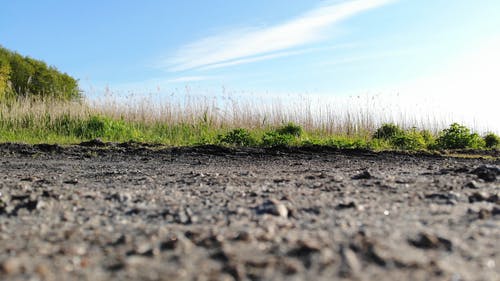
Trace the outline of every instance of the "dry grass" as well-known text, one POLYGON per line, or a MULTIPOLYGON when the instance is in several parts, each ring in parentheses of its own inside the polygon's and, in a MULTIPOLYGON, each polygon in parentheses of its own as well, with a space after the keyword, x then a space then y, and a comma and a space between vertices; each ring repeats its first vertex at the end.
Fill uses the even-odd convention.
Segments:
POLYGON ((63 102, 55 100, 23 99, 8 103, 0 103, 0 119, 4 122, 16 124, 28 121, 34 125, 47 122, 47 116, 51 117, 49 121, 64 115, 76 119, 83 119, 98 115, 149 126, 156 124, 162 124, 166 126, 175 126, 181 124, 196 124, 203 123, 217 129, 244 128, 252 130, 264 130, 290 122, 301 125, 306 132, 312 132, 317 135, 368 136, 382 123, 393 122, 404 128, 415 127, 429 129, 435 132, 445 127, 448 122, 427 116, 419 118, 403 111, 397 112, 384 104, 380 104, 375 97, 354 97, 325 100, 321 98, 252 98, 224 96, 220 97, 206 97, 190 95, 173 95, 166 98, 161 98, 157 96, 139 97, 131 96, 124 98, 108 94, 101 98, 89 101, 73 102, 63 102))

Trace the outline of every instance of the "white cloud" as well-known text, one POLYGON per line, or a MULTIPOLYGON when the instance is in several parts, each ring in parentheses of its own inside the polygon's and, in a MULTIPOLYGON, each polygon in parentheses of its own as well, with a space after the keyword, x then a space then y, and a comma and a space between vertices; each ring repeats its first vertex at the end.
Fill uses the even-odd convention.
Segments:
POLYGON ((294 53, 270 54, 301 46, 322 40, 325 36, 324 31, 329 27, 361 12, 381 6, 394 1, 395 0, 352 0, 350 1, 336 2, 321 6, 285 23, 267 27, 241 29, 226 33, 207 37, 180 47, 178 51, 165 62, 169 71, 180 71, 218 65, 226 66, 274 58, 278 56, 286 56, 294 53))

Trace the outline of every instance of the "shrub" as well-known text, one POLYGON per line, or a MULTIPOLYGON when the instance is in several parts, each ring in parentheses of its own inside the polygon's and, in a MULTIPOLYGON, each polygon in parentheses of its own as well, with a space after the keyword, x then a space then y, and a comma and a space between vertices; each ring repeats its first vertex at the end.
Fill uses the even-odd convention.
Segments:
POLYGON ((414 131, 404 132, 400 133, 392 137, 390 140, 391 145, 399 149, 406 150, 418 150, 422 149, 426 147, 426 142, 424 138, 420 132, 413 130, 414 131))
POLYGON ((427 147, 428 146, 432 146, 435 142, 435 138, 433 134, 428 130, 421 130, 420 133, 427 147))
POLYGON ((248 130, 241 128, 236 128, 222 136, 220 134, 219 139, 220 143, 221 143, 240 146, 245 146, 254 145, 256 142, 254 138, 251 135, 248 130))
POLYGON ((484 147, 484 141, 478 134, 474 133, 470 134, 470 129, 465 126, 461 125, 457 123, 452 123, 449 128, 443 130, 440 134, 436 141, 437 148, 446 149, 456 149, 475 148, 479 148, 484 147))
POLYGON ((396 136, 404 133, 404 131, 398 126, 392 123, 386 123, 381 126, 381 127, 377 129, 373 136, 373 138, 378 139, 383 139, 388 140, 396 136))
POLYGON ((283 146, 290 145, 294 138, 293 135, 289 134, 282 134, 276 131, 269 131, 271 132, 267 132, 263 135, 262 140, 263 145, 268 146, 283 146))
POLYGON ((276 131, 278 134, 287 135, 291 135, 296 137, 300 137, 302 135, 303 131, 302 127, 291 122, 277 129, 276 131))
POLYGON ((500 142, 500 137, 493 133, 487 133, 483 138, 486 147, 489 148, 494 148, 499 146, 500 142))

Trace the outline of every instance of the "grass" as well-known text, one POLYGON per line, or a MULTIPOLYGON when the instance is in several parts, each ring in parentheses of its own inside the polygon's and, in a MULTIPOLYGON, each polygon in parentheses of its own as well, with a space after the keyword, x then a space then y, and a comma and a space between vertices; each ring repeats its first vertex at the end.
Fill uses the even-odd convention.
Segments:
MULTIPOLYGON (((187 96, 182 99, 174 99, 164 102, 158 102, 152 99, 142 99, 128 104, 113 98, 92 102, 78 101, 64 102, 55 100, 23 99, 0 103, 0 142, 48 143, 71 144, 98 138, 104 141, 119 142, 133 141, 162 144, 172 146, 186 146, 204 144, 217 144, 229 146, 280 146, 325 145, 346 149, 354 149, 358 148, 380 150, 392 149, 403 150, 421 150, 467 148, 498 148, 498 136, 490 133, 483 138, 457 123, 444 130, 426 130, 413 127, 418 121, 409 122, 403 118, 397 125, 389 118, 384 119, 377 113, 362 109, 353 110, 324 104, 313 106, 308 100, 303 100, 296 104, 284 104, 278 101, 237 101, 228 97, 219 98, 193 97, 187 96)), ((423 128, 436 128, 435 123, 423 128)))

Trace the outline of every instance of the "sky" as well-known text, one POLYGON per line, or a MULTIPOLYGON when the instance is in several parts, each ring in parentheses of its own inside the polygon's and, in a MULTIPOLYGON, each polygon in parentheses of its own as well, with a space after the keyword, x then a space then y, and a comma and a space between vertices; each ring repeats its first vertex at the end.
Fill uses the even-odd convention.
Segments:
POLYGON ((17 0, 3 2, 0 20, 0 45, 28 56, 41 59, 80 80, 80 86, 88 97, 100 96, 106 88, 118 94, 148 94, 153 92, 166 93, 189 86, 191 91, 216 95, 224 91, 260 96, 271 95, 276 96, 305 95, 328 98, 362 95, 377 95, 387 99, 404 96, 399 101, 410 110, 415 103, 429 102, 432 110, 445 111, 473 122, 481 122, 487 127, 500 132, 497 109, 500 99, 500 30, 500 0, 350 0, 340 1, 318 0, 209 0, 147 0, 143 1, 117 0, 98 1, 30 0, 17 0))

